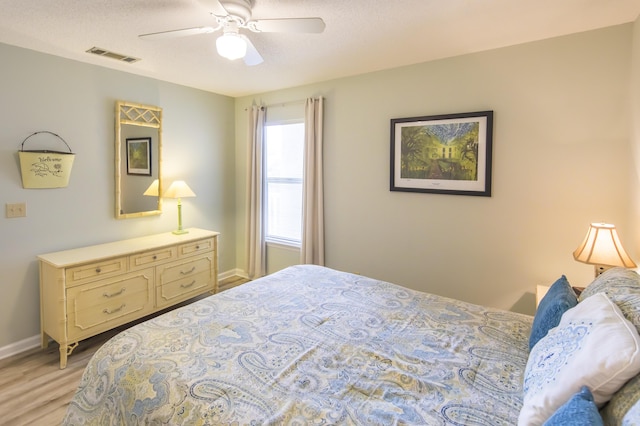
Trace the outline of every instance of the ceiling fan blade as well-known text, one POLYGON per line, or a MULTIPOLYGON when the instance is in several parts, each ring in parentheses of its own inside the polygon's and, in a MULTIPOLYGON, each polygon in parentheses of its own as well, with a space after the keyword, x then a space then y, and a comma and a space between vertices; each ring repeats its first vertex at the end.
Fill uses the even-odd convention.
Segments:
POLYGON ((154 40, 175 38, 195 35, 211 33, 217 30, 218 28, 208 26, 206 27, 198 27, 182 29, 165 31, 145 34, 139 35, 140 38, 147 39, 156 39, 154 40))
POLYGON ((246 26, 251 30, 255 32, 271 32, 294 33, 322 33, 325 28, 325 22, 320 18, 284 18, 282 19, 271 19, 257 20, 248 22, 246 26))
POLYGON ((218 0, 199 0, 202 5, 207 9, 207 11, 216 16, 227 16, 228 14, 227 10, 224 7, 218 0))
POLYGON ((251 66, 258 65, 264 61, 262 57, 250 40, 249 38, 242 34, 239 35, 246 41, 247 45, 247 50, 245 55, 243 59, 246 65, 251 66))

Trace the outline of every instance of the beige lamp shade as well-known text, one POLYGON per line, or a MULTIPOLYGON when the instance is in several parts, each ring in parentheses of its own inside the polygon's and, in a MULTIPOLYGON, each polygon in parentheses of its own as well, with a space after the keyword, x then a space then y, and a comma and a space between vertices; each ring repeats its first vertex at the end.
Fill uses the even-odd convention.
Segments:
POLYGON ((179 180, 173 182, 166 191, 163 196, 166 198, 176 198, 195 197, 196 195, 184 181, 179 180))
POLYGON ((156 198, 159 194, 159 180, 155 179, 152 183, 145 191, 142 195, 149 196, 156 196, 156 198))
POLYGON ((582 244, 574 251, 573 255, 575 260, 588 264, 608 266, 608 267, 621 266, 629 268, 633 268, 637 266, 624 249, 621 243, 614 225, 603 223, 592 223, 582 244))

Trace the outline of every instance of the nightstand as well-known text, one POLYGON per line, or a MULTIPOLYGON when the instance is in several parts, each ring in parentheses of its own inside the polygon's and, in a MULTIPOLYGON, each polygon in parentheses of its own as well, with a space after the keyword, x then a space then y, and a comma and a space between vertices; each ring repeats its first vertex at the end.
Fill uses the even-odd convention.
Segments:
POLYGON ((537 285, 536 290, 536 310, 540 303, 540 302, 549 290, 550 286, 544 285, 537 285))
MULTIPOLYGON (((537 285, 536 290, 536 308, 538 307, 540 302, 549 290, 550 286, 544 285, 537 285)), ((579 297, 582 292, 583 290, 584 292, 585 287, 572 287, 576 295, 576 297, 579 297)))

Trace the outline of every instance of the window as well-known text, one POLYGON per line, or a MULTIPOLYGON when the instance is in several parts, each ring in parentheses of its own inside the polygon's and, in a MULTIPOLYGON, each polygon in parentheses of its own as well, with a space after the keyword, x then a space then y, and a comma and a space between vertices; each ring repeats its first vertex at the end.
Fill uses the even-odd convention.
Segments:
POLYGON ((282 124, 266 124, 265 129, 265 142, 266 174, 265 178, 266 226, 266 241, 298 246, 301 244, 302 224, 302 208, 304 133, 304 122, 282 124))

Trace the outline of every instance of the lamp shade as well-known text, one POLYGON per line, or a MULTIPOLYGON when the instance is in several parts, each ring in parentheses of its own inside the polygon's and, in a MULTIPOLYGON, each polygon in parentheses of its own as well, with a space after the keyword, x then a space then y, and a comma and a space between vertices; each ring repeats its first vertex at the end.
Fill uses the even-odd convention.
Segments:
POLYGON ((218 54, 230 60, 242 58, 246 55, 247 47, 246 41, 236 32, 226 32, 216 40, 216 47, 218 54))
POLYGON ((633 269, 636 265, 623 248, 614 225, 603 223, 592 223, 583 242, 573 253, 574 259, 587 264, 613 266, 621 266, 633 269))
POLYGON ((169 198, 176 198, 195 197, 195 194, 183 180, 179 180, 173 182, 169 187, 164 194, 164 197, 169 198))
POLYGON ((155 179, 151 184, 145 191, 142 195, 149 196, 156 196, 156 198, 159 194, 159 180, 155 179))

